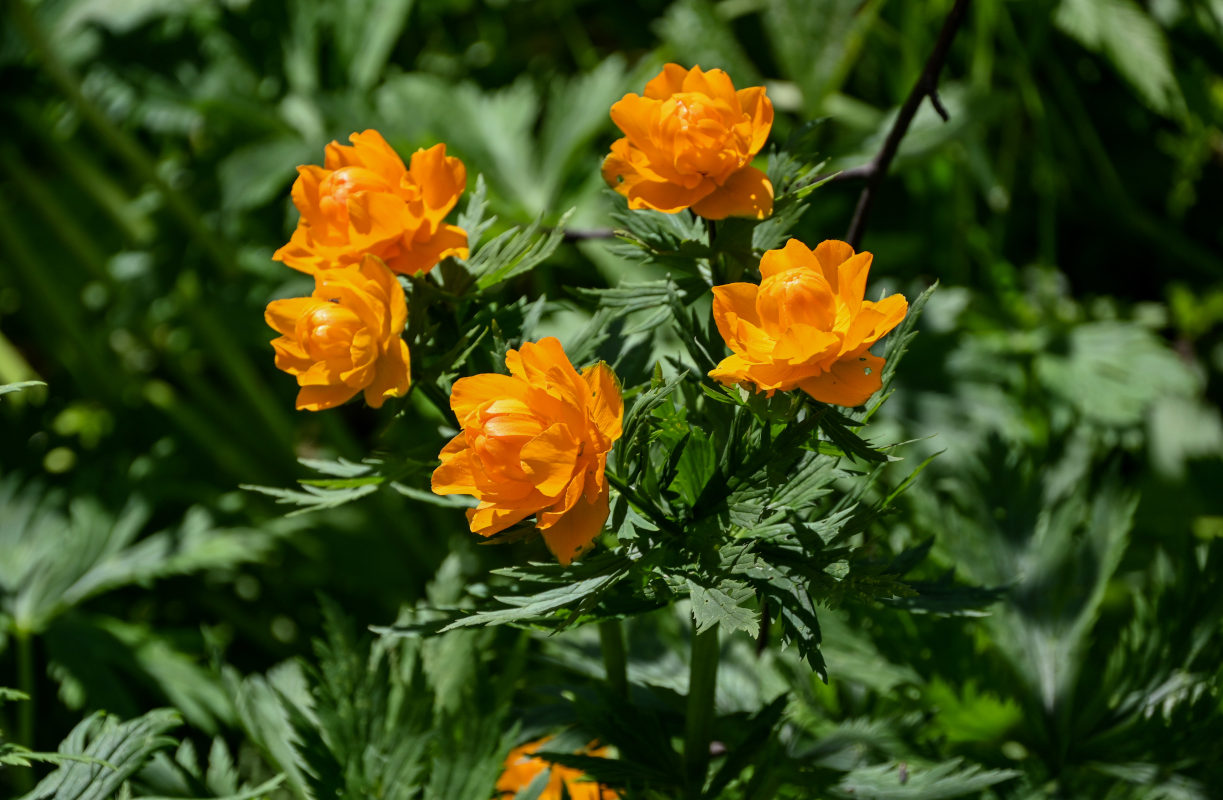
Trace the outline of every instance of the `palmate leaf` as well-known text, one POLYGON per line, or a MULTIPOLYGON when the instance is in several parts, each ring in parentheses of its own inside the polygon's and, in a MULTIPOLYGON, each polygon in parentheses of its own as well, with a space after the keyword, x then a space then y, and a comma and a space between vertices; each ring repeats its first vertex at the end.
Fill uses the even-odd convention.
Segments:
POLYGON ((21 800, 110 800, 123 784, 149 761, 156 752, 174 746, 177 742, 164 734, 181 724, 177 712, 163 708, 122 723, 100 712, 93 715, 75 727, 59 748, 60 755, 85 759, 81 761, 65 761, 21 800))
POLYGON ((907 762, 882 764, 854 769, 839 782, 836 788, 838 795, 849 798, 871 800, 940 800, 968 795, 1012 779, 1022 774, 1014 770, 988 770, 974 764, 964 764, 960 758, 945 762, 928 765, 907 762))
POLYGON ((0 606, 23 630, 42 631, 56 616, 94 596, 120 587, 170 577, 260 560, 275 542, 271 532, 216 527, 207 513, 199 508, 190 509, 177 527, 141 536, 151 512, 139 499, 134 499, 116 516, 90 500, 81 499, 66 505, 60 493, 45 492, 35 484, 23 486, 12 477, 0 481, 0 550, 7 555, 0 562, 0 606))

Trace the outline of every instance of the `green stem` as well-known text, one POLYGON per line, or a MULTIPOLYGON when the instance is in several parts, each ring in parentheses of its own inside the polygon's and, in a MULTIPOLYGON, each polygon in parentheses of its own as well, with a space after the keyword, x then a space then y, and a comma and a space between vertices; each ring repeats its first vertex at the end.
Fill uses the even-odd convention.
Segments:
MULTIPOLYGON (((18 690, 28 698, 18 704, 17 741, 22 745, 34 750, 34 727, 36 698, 35 691, 32 637, 29 631, 19 627, 15 632, 15 642, 18 690)), ((29 791, 33 785, 33 770, 17 770, 18 791, 23 793, 29 791)))
POLYGON ((691 648, 684 751, 686 783, 685 799, 694 800, 702 795, 709 762, 714 712, 719 654, 718 626, 714 625, 703 631, 696 631, 695 620, 691 648))
POLYGON ((607 682, 610 689, 616 696, 627 700, 629 696, 627 677, 627 662, 624 635, 620 619, 609 619, 599 622, 598 626, 607 682))

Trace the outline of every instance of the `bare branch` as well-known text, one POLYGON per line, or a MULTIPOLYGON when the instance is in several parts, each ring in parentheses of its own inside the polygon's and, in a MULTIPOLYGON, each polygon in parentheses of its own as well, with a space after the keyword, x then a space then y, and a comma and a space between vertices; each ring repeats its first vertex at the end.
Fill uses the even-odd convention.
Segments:
POLYGON ((920 76, 900 109, 879 153, 867 164, 847 170, 834 177, 835 181, 855 178, 865 178, 867 182, 860 195, 846 238, 847 242, 857 250, 860 243, 873 199, 923 99, 929 97, 937 113, 946 121, 949 117, 937 94, 937 80, 948 55, 951 45, 972 0, 956 0, 944 23, 934 48, 930 55, 920 76))

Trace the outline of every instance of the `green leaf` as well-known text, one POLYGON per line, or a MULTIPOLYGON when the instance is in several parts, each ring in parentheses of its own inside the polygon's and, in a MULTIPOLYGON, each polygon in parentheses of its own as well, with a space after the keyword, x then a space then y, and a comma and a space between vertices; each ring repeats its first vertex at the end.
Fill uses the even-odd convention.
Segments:
POLYGON ((458 213, 457 224, 467 232, 469 250, 474 251, 486 230, 495 223, 497 217, 487 217, 487 188, 484 178, 481 173, 476 179, 476 184, 462 212, 458 213))
POLYGON ((759 613, 742 605, 754 598, 754 592, 745 585, 727 581, 720 584, 719 588, 703 586, 689 579, 687 583, 690 594, 693 615, 697 631, 701 632, 719 624, 727 632, 738 630, 746 631, 752 637, 758 636, 760 622, 759 613))
POLYGON ((855 769, 843 778, 836 787, 839 795, 856 800, 940 800, 976 793, 1020 775, 1017 770, 987 770, 975 764, 963 765, 962 758, 931 765, 904 762, 881 764, 855 769))
POLYGON ((0 395, 19 391, 37 386, 46 387, 45 383, 41 381, 24 381, 0 385, 0 395))
POLYGON ((82 757, 90 761, 65 761, 21 800, 110 800, 126 780, 147 764, 155 753, 175 745, 174 739, 163 734, 181 724, 178 715, 174 710, 154 710, 136 719, 122 723, 99 712, 79 724, 61 744, 59 751, 64 756, 82 757))
POLYGON ((559 610, 574 609, 583 602, 604 592, 618 581, 626 573, 627 565, 622 563, 608 572, 543 591, 533 595, 503 595, 493 598, 506 606, 499 609, 483 610, 456 620, 441 629, 442 633, 464 627, 518 623, 541 622, 559 610))
POLYGON ((572 212, 567 212, 556 225, 546 234, 541 233, 541 224, 538 220, 524 230, 512 229, 496 237, 478 250, 467 262, 467 269, 477 277, 476 285, 478 289, 484 290, 524 273, 546 260, 556 249, 563 237, 563 227, 572 212))
POLYGON ((695 507, 706 485, 717 471, 717 455, 713 444, 708 436, 698 428, 691 428, 681 447, 676 449, 679 454, 677 467, 674 478, 670 483, 670 488, 677 491, 684 503, 691 507, 695 507))
POLYGON ((876 395, 883 398, 888 394, 898 366, 916 335, 916 325, 927 303, 939 285, 937 281, 922 292, 910 305, 904 320, 887 335, 888 342, 884 357, 886 362, 882 374, 882 388, 876 395))
POLYGON ((1183 111, 1184 101, 1175 75, 1169 46, 1163 31, 1147 12, 1132 0, 1062 0, 1053 17, 1056 26, 1089 49, 1106 57, 1117 71, 1136 91, 1146 105, 1158 113, 1169 115, 1183 111))

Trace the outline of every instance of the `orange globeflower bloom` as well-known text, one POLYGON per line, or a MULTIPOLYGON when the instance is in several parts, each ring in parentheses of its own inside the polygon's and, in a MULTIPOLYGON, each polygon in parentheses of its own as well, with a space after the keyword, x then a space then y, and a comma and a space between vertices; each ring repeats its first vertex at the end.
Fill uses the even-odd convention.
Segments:
POLYGON ((460 379, 453 384, 450 403, 463 430, 440 451, 441 464, 432 475, 432 490, 439 494, 472 494, 481 502, 467 513, 471 531, 489 537, 534 514, 548 548, 564 565, 588 549, 601 532, 609 512, 608 487, 604 474, 607 454, 622 432, 623 405, 617 380, 607 364, 594 365, 577 374, 557 339, 549 337, 507 352, 506 363, 511 375, 488 373, 460 379))
POLYGON ((766 251, 761 261, 762 284, 737 283, 714 287, 713 313, 719 331, 733 353, 708 374, 723 384, 749 383, 767 394, 799 388, 818 401, 849 407, 863 404, 880 386, 884 359, 872 355, 867 349, 904 319, 908 302, 898 293, 877 302, 863 301, 872 256, 868 251, 856 254, 848 243, 829 240, 818 245, 814 252, 794 238, 783 249, 766 251))
POLYGON ((446 256, 468 257, 467 234, 461 227, 443 223, 466 186, 466 170, 459 158, 447 157, 444 143, 415 152, 408 167, 375 129, 350 135, 351 147, 333 141, 326 148, 324 166, 306 165, 298 167, 299 175, 292 188, 292 200, 302 216, 290 242, 276 251, 273 258, 306 273, 358 263, 367 252, 380 257, 392 271, 404 274, 426 273, 446 256))
POLYGON ((396 279, 379 258, 367 255, 359 265, 326 270, 315 275, 316 287, 311 297, 276 300, 267 305, 265 321, 282 336, 272 341, 277 367, 295 376, 300 387, 296 408, 315 411, 341 405, 362 390, 369 406, 379 408, 387 397, 403 396, 410 387, 410 359, 407 344, 400 338, 408 317, 404 294, 396 279))
POLYGON ((704 73, 698 66, 688 70, 673 62, 646 85, 643 96, 629 94, 611 106, 611 118, 626 136, 614 142, 601 170, 606 183, 628 199, 630 209, 650 209, 673 213, 689 207, 697 215, 714 220, 732 216, 765 218, 773 212, 773 187, 765 174, 750 164, 765 143, 773 121, 773 107, 762 86, 736 90, 727 74, 718 68, 704 73))
MULTIPOLYGON (((502 798, 511 798, 528 785, 544 770, 550 768, 550 776, 547 784, 539 796, 539 800, 562 800, 566 789, 571 800, 616 800, 620 795, 592 781, 582 780, 585 774, 576 769, 552 764, 534 756, 552 737, 545 737, 513 749, 506 758, 504 770, 496 785, 498 796, 502 798)), ((606 748, 587 747, 579 754, 605 758, 606 748)))

